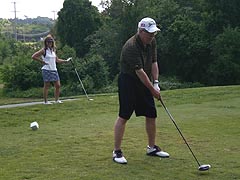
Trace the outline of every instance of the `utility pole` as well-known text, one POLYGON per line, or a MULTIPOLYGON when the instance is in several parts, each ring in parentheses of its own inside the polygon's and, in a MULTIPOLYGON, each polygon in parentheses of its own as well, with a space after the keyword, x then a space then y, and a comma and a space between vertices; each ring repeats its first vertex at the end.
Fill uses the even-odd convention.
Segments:
POLYGON ((17 30, 16 26, 17 22, 17 18, 16 11, 17 13, 16 8, 16 2, 12 2, 14 5, 14 12, 13 10, 14 14, 14 31, 16 41, 17 39, 17 30))
POLYGON ((52 11, 54 15, 54 19, 53 19, 55 22, 55 13, 58 11, 52 11))

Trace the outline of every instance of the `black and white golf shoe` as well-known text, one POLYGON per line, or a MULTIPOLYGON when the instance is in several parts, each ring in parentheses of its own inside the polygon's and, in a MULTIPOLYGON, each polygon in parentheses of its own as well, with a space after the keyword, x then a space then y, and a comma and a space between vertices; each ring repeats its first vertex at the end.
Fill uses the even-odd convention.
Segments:
POLYGON ((120 150, 115 150, 117 151, 113 151, 113 161, 120 164, 127 164, 127 161, 123 155, 122 151, 120 150))
POLYGON ((157 156, 163 158, 169 158, 169 154, 168 153, 161 150, 161 148, 155 145, 154 146, 154 147, 147 146, 147 155, 152 156, 157 156))

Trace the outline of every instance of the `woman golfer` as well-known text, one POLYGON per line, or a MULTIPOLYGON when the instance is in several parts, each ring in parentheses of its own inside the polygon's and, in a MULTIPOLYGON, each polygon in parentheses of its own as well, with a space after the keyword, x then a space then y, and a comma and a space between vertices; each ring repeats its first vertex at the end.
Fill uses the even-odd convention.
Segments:
POLYGON ((48 96, 48 90, 52 81, 54 84, 55 90, 54 95, 55 93, 55 103, 61 103, 63 102, 59 100, 60 92, 60 80, 56 65, 56 61, 57 63, 61 63, 68 62, 70 58, 67 60, 59 59, 56 54, 55 42, 54 41, 53 37, 50 35, 48 35, 44 40, 44 47, 32 55, 32 59, 38 61, 43 65, 41 69, 42 69, 42 75, 44 83, 43 92, 43 96, 44 100, 43 104, 53 104, 47 100, 48 96))

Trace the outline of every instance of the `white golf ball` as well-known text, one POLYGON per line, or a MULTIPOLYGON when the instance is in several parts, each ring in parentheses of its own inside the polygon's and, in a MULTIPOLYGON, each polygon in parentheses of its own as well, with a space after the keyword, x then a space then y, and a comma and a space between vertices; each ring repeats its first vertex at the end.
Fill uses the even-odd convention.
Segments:
POLYGON ((33 122, 30 124, 30 128, 33 130, 35 130, 39 129, 39 124, 35 121, 36 122, 33 122))

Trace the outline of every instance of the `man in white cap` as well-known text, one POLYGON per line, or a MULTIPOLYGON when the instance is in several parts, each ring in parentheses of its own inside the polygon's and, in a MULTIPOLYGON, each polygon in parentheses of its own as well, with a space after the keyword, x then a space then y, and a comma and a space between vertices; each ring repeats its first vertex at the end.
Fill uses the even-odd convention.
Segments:
POLYGON ((113 161, 122 164, 126 164, 127 160, 123 155, 121 148, 122 141, 127 121, 129 120, 133 112, 135 111, 136 116, 144 116, 146 123, 146 130, 148 138, 147 155, 165 158, 169 157, 168 153, 163 151, 155 144, 156 130, 156 119, 157 115, 154 98, 159 99, 160 95, 160 89, 158 85, 158 79, 159 73, 157 61, 157 52, 155 36, 160 29, 156 26, 156 22, 151 18, 147 17, 142 19, 138 24, 138 32, 126 42, 122 49, 120 60, 120 74, 118 78, 119 98, 119 115, 115 123, 114 130, 114 142, 113 161))

